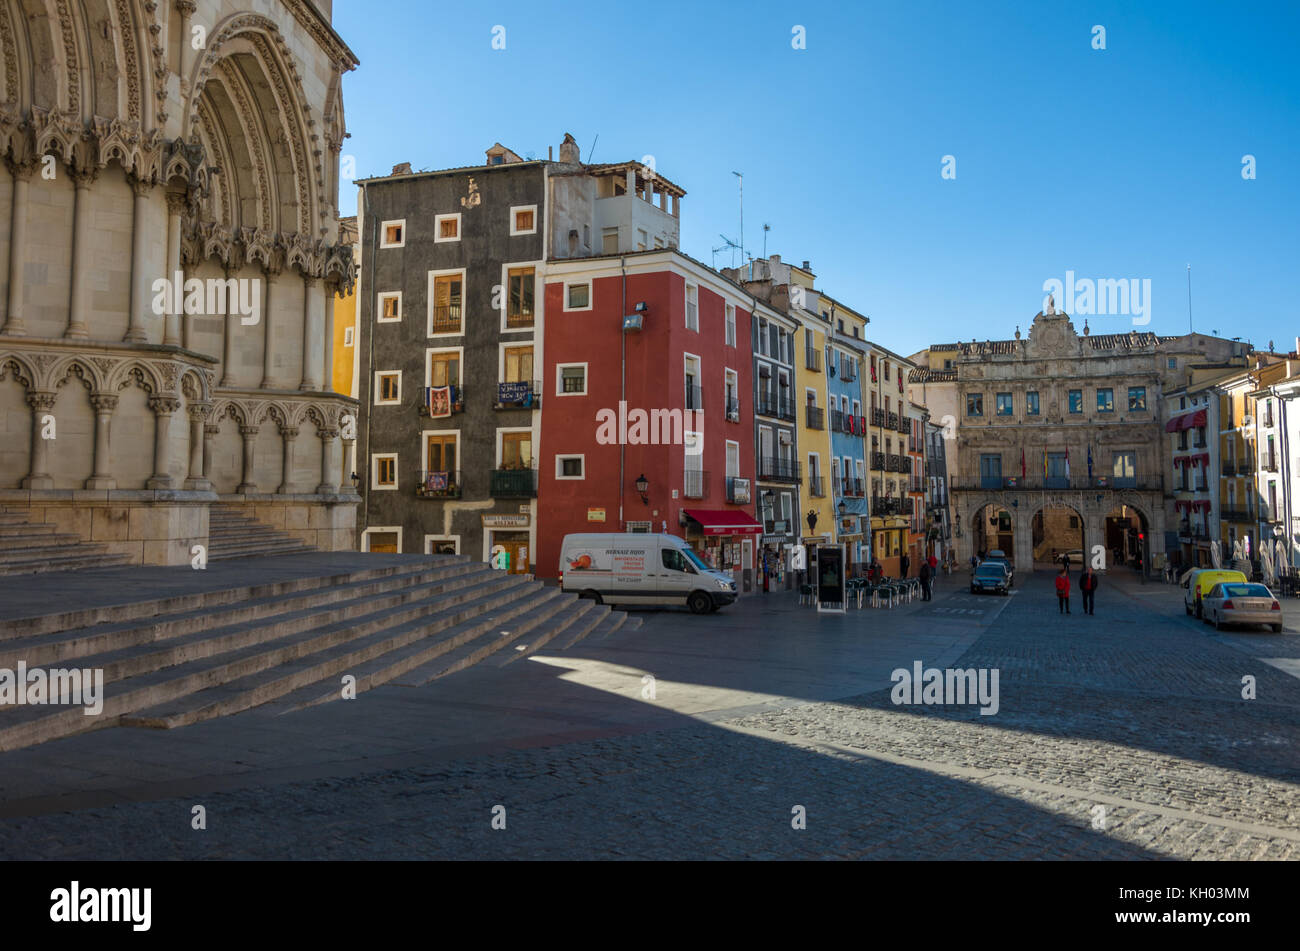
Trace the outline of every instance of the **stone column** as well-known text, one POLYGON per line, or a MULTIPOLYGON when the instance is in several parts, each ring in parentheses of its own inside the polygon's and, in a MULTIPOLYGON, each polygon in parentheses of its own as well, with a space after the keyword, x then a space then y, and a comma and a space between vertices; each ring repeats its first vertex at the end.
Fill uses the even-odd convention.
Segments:
POLYGON ((331 477, 334 440, 339 436, 338 430, 318 430, 321 442, 321 482, 316 489, 316 493, 320 495, 335 495, 338 491, 338 480, 331 477))
POLYGON ((264 355, 262 379, 260 385, 263 390, 279 388, 273 378, 274 368, 274 359, 278 354, 274 345, 273 328, 273 309, 278 301, 279 275, 278 268, 267 268, 265 274, 265 292, 262 296, 262 317, 264 328, 264 355))
POLYGON ((243 438, 243 450, 242 457, 243 479, 235 491, 245 494, 254 493, 258 490, 253 480, 254 470, 254 460, 255 438, 258 433, 258 427, 254 426, 240 425, 240 432, 243 438))
POLYGON ((202 480, 210 488, 214 488, 211 479, 211 473, 213 457, 212 441, 219 432, 219 423, 207 422, 203 428, 203 447, 202 480))
POLYGON ((186 198, 184 194, 169 193, 166 197, 168 212, 166 279, 173 282, 173 297, 169 299, 165 318, 164 345, 173 346, 182 346, 189 336, 189 320, 181 313, 172 313, 176 296, 183 298, 184 279, 181 264, 181 223, 186 204, 186 198), (181 286, 177 288, 174 282, 179 282, 181 286), (182 332, 182 322, 184 322, 184 332, 182 332))
POLYGON ((129 328, 123 339, 129 342, 148 342, 148 320, 152 314, 151 305, 152 297, 150 276, 150 263, 147 259, 148 249, 148 234, 146 221, 149 201, 153 185, 132 178, 131 185, 134 196, 133 211, 133 236, 131 274, 131 298, 129 316, 129 328))
POLYGON ((90 400, 96 416, 93 473, 85 484, 85 489, 116 489, 116 482, 111 473, 111 454, 110 441, 112 416, 118 402, 118 396, 104 393, 91 394, 90 400))
POLYGON ((149 399, 149 404, 155 413, 155 428, 154 463, 155 473, 146 483, 147 489, 169 489, 173 487, 173 480, 168 471, 170 456, 170 432, 172 416, 180 407, 179 399, 162 396, 154 396, 149 399))
POLYGON ((22 481, 22 489, 50 489, 54 487, 53 480, 48 471, 48 441, 42 437, 42 416, 53 409, 57 398, 57 394, 48 392, 29 392, 25 398, 32 409, 32 435, 31 458, 29 473, 22 481))
POLYGON ((282 482, 276 490, 278 494, 291 494, 292 488, 292 464, 294 443, 300 431, 295 427, 289 427, 282 430, 283 444, 282 477, 282 482))
POLYGON ((89 241, 90 223, 89 205, 90 187, 97 177, 98 170, 93 168, 89 170, 77 170, 72 173, 75 190, 71 281, 69 307, 69 322, 64 335, 66 339, 83 340, 88 338, 89 304, 87 290, 87 278, 91 270, 89 241))
POLYGON ((211 412, 211 404, 199 402, 187 404, 187 411, 190 422, 190 454, 188 476, 183 487, 189 490, 210 491, 212 486, 207 477, 210 463, 207 457, 210 451, 209 438, 205 423, 211 412))
POLYGON ((181 15, 180 30, 180 88, 183 95, 188 95, 190 87, 190 71, 192 66, 193 56, 191 37, 191 20, 196 10, 196 3, 192 0, 175 0, 174 6, 181 15))
POLYGON ((345 450, 345 463, 340 484, 340 491, 357 498, 356 488, 351 478, 352 474, 357 472, 356 464, 357 441, 355 437, 351 439, 344 439, 343 443, 345 450))
MULTIPOLYGON (((324 301, 316 290, 317 280, 313 277, 305 277, 302 283, 302 381, 297 388, 306 392, 314 392, 321 389, 321 365, 324 360, 325 342, 321 337, 322 325, 325 321, 324 301)), ((330 373, 327 366, 325 372, 330 373)))
POLYGON ((324 288, 323 311, 323 347, 322 376, 323 384, 321 389, 327 392, 335 392, 333 381, 334 340, 333 335, 334 311, 336 296, 336 288, 334 284, 327 283, 324 288))
MULTIPOLYGON (((225 329, 223 345, 223 358, 221 386, 228 388, 236 387, 234 368, 235 356, 235 339, 241 324, 241 317, 237 307, 231 307, 227 300, 227 314, 225 318, 225 329)), ((227 280, 238 278, 239 266, 229 265, 224 270, 227 280)))
POLYGON ((7 166, 13 178, 9 240, 8 300, 6 321, 0 333, 10 336, 26 336, 26 330, 23 318, 24 302, 24 257, 27 246, 26 229, 28 214, 28 197, 30 181, 35 169, 34 165, 26 164, 20 165, 7 160, 7 166))

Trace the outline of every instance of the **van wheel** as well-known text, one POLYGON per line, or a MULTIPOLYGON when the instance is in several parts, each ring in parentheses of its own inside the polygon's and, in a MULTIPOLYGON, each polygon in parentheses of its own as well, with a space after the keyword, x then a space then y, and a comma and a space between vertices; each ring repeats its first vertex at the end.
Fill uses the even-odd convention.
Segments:
POLYGON ((1195 606, 1195 616, 1199 619, 1204 620, 1203 609, 1201 602, 1198 600, 1195 606))
POLYGON ((704 592, 700 591, 696 591, 691 593, 687 600, 687 605, 691 612, 698 615, 709 613, 713 605, 712 598, 704 592))
POLYGON ((603 602, 600 594, 593 590, 586 590, 580 593, 579 598, 582 599, 592 600, 598 605, 602 604, 603 602))

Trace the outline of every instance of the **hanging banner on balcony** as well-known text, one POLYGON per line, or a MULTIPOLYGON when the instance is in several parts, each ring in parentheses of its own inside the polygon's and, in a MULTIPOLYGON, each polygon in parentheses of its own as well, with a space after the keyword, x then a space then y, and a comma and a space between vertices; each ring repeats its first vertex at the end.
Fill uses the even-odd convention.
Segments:
POLYGON ((498 384, 498 404, 531 406, 532 397, 530 384, 526 382, 507 382, 498 384))
POLYGON ((430 492, 445 492, 449 486, 449 473, 445 471, 435 471, 427 473, 426 489, 430 492))
POLYGON ((751 500, 750 489, 750 483, 749 479, 731 478, 731 491, 733 504, 750 504, 751 500))
POLYGON ((430 417, 435 418, 442 418, 449 417, 452 412, 452 388, 448 386, 442 387, 425 387, 427 405, 430 417))

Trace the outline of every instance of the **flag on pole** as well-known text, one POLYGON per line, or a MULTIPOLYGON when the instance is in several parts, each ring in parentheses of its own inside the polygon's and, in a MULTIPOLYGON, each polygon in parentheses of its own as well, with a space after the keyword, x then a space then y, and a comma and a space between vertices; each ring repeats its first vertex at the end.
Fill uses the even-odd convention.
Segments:
POLYGON ((1027 478, 1025 454, 1022 446, 1021 457, 1022 479, 1027 478))
POLYGON ((1065 477, 1068 482, 1070 475, 1070 466, 1068 445, 1065 452, 1065 477))
POLYGON ((1087 452, 1087 458, 1088 478, 1091 480, 1093 476, 1093 460, 1091 448, 1089 444, 1087 452))

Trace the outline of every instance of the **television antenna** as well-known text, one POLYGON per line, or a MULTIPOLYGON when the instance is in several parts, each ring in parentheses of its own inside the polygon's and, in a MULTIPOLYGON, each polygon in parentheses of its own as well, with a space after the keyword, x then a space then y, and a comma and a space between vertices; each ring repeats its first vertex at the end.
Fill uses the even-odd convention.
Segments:
POLYGON ((734 267, 736 262, 735 253, 741 247, 721 233, 719 236, 724 242, 722 246, 714 249, 715 260, 717 252, 729 249, 732 251, 732 266, 734 267))
POLYGON ((765 223, 762 225, 763 235, 763 258, 767 259, 766 245, 767 235, 771 228, 770 223, 765 223))

